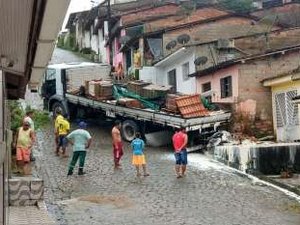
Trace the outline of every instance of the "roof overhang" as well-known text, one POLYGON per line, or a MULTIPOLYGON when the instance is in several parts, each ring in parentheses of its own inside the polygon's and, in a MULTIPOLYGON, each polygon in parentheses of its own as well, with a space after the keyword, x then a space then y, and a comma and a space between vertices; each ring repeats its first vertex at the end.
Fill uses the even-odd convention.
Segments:
POLYGON ((182 47, 173 53, 169 55, 154 65, 154 67, 165 67, 174 64, 174 62, 182 58, 183 60, 188 54, 192 53, 193 49, 188 47, 182 47))
POLYGON ((4 71, 8 98, 16 98, 23 97, 25 92, 27 83, 31 89, 36 90, 46 66, 51 57, 55 44, 58 33, 61 28, 70 0, 8 0, 0 0, 0 59, 1 57, 0 69, 4 71))

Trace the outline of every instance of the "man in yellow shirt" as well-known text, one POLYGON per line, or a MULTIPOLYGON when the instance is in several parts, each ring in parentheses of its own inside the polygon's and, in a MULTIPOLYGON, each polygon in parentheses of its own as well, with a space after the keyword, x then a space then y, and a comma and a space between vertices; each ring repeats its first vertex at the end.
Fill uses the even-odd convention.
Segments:
POLYGON ((54 122, 56 122, 55 126, 57 138, 57 140, 56 155, 59 156, 60 147, 61 149, 62 147, 62 152, 64 157, 67 157, 66 153, 67 141, 66 137, 69 132, 70 128, 70 124, 66 119, 61 116, 62 117, 54 122))

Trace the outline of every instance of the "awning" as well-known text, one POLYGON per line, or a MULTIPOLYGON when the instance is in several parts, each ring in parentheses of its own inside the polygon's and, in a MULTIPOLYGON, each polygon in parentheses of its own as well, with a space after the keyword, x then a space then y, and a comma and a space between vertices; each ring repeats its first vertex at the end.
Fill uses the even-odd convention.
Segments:
POLYGON ((70 0, 8 0, 0 0, 0 67, 4 72, 8 98, 17 98, 25 96, 24 95, 27 82, 32 89, 37 89, 39 83, 46 66, 51 57, 55 44, 58 33, 61 28, 70 0))

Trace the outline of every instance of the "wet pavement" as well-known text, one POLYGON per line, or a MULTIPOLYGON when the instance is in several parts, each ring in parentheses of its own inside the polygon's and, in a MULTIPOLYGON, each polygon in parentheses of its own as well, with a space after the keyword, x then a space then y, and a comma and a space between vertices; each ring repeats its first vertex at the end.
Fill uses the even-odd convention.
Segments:
POLYGON ((172 224, 201 225, 249 225, 253 224, 270 225, 295 225, 300 223, 300 205, 290 197, 272 188, 254 183, 250 180, 235 173, 224 165, 211 161, 205 156, 198 153, 189 154, 190 163, 187 176, 181 179, 177 179, 174 172, 174 164, 172 151, 168 148, 146 148, 147 159, 150 177, 137 178, 131 162, 131 152, 129 146, 125 143, 125 154, 122 160, 122 169, 115 171, 113 167, 110 130, 112 125, 105 123, 90 122, 89 130, 93 137, 93 143, 87 155, 86 166, 85 170, 87 174, 81 177, 77 175, 67 177, 68 158, 56 157, 54 153, 54 137, 51 129, 38 132, 38 149, 35 153, 37 157, 37 173, 44 179, 46 188, 45 199, 49 211, 58 224, 63 225, 91 224, 130 225, 148 224, 155 225, 172 224))
MULTIPOLYGON (((48 210, 58 225, 75 225, 79 224, 92 225, 137 225, 141 224, 150 225, 198 225, 254 225, 258 224, 265 225, 296 225, 300 223, 300 205, 292 198, 276 190, 238 175, 224 165, 210 161, 207 157, 197 153, 189 155, 189 164, 187 176, 177 180, 174 171, 174 164, 172 151, 168 148, 153 148, 147 147, 146 151, 150 177, 136 178, 134 169, 131 164, 131 152, 129 146, 125 143, 125 154, 122 160, 122 170, 113 170, 110 130, 112 125, 105 123, 97 123, 91 120, 89 130, 93 136, 93 144, 88 152, 85 169, 87 174, 81 177, 77 175, 66 177, 69 158, 56 157, 54 153, 54 138, 52 128, 37 132, 38 141, 35 153, 37 159, 35 169, 38 176, 44 179, 45 185, 45 199, 48 210)), ((55 48, 51 63, 87 61, 70 52, 55 48)), ((38 101, 29 96, 27 103, 38 101)))

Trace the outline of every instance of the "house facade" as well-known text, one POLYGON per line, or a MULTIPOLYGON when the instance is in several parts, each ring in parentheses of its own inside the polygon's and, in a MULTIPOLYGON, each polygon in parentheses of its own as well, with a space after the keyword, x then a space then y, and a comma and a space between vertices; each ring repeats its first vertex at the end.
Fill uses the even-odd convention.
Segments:
POLYGON ((140 71, 140 80, 142 80, 165 86, 169 85, 173 86, 174 91, 186 94, 192 94, 196 93, 196 79, 193 77, 189 77, 189 74, 195 72, 195 67, 194 63, 195 57, 195 52, 193 48, 184 48, 184 47, 157 63, 151 67, 144 66, 140 71))
MULTIPOLYGON (((300 71, 299 67, 292 70, 264 80, 263 85, 271 88, 272 94, 272 100, 274 131, 276 135, 278 141, 300 141, 300 128, 299 101, 293 100, 299 96, 300 90, 300 71)), ((295 53, 298 57, 299 57, 299 53, 295 53)))
MULTIPOLYGON (((267 135, 274 131, 277 136, 279 141, 287 141, 291 139, 283 135, 281 131, 277 131, 276 123, 278 115, 275 112, 282 109, 276 109, 276 99, 281 98, 276 96, 281 91, 280 87, 274 87, 274 92, 272 93, 268 85, 262 85, 261 81, 267 78, 277 77, 299 67, 299 51, 297 46, 294 49, 284 50, 237 60, 228 65, 224 64, 223 68, 220 67, 212 72, 199 73, 196 79, 197 85, 197 90, 200 94, 209 98, 212 103, 230 104, 236 116, 236 128, 240 129, 240 122, 246 123, 251 122, 252 133, 260 131, 262 135, 267 135), (274 122, 275 128, 272 127, 274 122)), ((290 98, 295 97, 298 92, 289 93, 290 98)), ((290 105, 292 107, 285 111, 291 110, 296 113, 297 111, 294 106, 290 105)))

